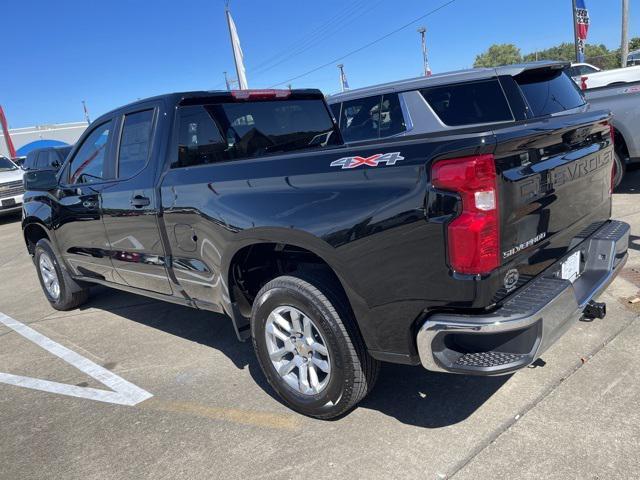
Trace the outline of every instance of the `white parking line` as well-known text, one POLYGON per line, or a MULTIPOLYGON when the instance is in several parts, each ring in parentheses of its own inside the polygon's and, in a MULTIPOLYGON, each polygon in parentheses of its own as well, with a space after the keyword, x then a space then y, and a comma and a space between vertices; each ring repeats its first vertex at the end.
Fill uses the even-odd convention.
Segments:
POLYGON ((111 389, 112 390, 104 390, 87 387, 82 387, 29 377, 0 373, 0 383, 4 383, 37 390, 109 403, 132 406, 152 397, 153 395, 120 377, 112 372, 54 341, 16 320, 0 312, 0 322, 20 335, 68 363, 111 389))

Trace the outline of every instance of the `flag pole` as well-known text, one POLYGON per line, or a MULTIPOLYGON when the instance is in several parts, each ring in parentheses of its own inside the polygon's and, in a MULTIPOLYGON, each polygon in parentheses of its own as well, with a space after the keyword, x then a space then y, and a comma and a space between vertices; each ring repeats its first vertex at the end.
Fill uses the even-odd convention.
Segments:
POLYGON ((10 135, 4 111, 0 104, 0 123, 2 127, 4 138, 9 154, 12 159, 16 157, 16 151, 11 138, 10 135))
POLYGON ((576 0, 572 0, 572 10, 573 20, 574 38, 575 54, 576 62, 580 62, 579 55, 578 35, 577 26, 577 14, 576 10, 577 8, 576 4, 576 0))
MULTIPOLYGON (((230 3, 227 0, 225 10, 231 43, 238 83, 238 88, 242 90, 248 88, 246 77, 244 73, 244 65, 240 66, 237 58, 243 56, 239 46, 239 40, 237 30, 231 16, 228 4, 230 3), (234 35, 234 30, 235 32, 235 38, 234 35)), ((239 61, 243 61, 241 57, 239 61)))

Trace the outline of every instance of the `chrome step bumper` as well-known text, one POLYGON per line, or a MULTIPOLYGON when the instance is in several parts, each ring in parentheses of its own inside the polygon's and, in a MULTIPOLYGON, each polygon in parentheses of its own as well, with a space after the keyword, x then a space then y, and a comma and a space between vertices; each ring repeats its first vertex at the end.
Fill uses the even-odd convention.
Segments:
POLYGON ((419 329, 417 336, 417 346, 422 365, 428 370, 446 372, 480 375, 494 375, 510 373, 531 364, 581 317, 586 305, 601 294, 617 275, 627 260, 629 225, 623 222, 611 221, 597 230, 563 258, 519 290, 498 309, 490 313, 481 315, 461 315, 445 313, 437 313, 430 316, 419 329), (585 262, 584 270, 574 283, 559 278, 560 263, 575 251, 582 251, 585 262))

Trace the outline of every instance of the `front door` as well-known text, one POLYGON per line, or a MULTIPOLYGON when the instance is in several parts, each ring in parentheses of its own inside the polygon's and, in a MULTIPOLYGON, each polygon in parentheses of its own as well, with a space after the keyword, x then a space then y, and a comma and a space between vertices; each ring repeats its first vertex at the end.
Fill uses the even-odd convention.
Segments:
POLYGON ((65 169, 60 180, 60 187, 57 191, 58 200, 53 207, 59 209, 56 216, 59 220, 55 228, 56 241, 64 260, 75 274, 88 276, 113 282, 113 267, 109 254, 109 247, 101 215, 100 194, 111 176, 109 167, 112 151, 114 122, 110 120, 95 127, 84 139, 65 169))
POLYGON ((116 142, 115 182, 104 188, 101 194, 103 217, 111 252, 111 258, 121 283, 134 287, 170 295, 172 291, 166 268, 165 254, 161 239, 158 223, 158 213, 157 198, 154 188, 156 171, 159 163, 150 159, 159 157, 159 151, 153 151, 153 134, 158 110, 157 106, 149 105, 149 107, 126 113, 119 121, 120 135, 116 142))

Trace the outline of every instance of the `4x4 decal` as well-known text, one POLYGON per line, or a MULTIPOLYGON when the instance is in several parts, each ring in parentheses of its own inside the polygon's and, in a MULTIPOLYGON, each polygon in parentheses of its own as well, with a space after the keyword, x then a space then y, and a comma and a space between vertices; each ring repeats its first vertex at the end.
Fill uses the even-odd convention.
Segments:
POLYGON ((400 154, 400 152, 391 152, 393 153, 375 154, 368 157, 355 156, 351 157, 344 157, 334 161, 329 165, 333 167, 339 166, 343 169, 351 169, 363 165, 373 167, 377 167, 380 163, 384 163, 387 165, 394 165, 395 163, 405 159, 400 154))

